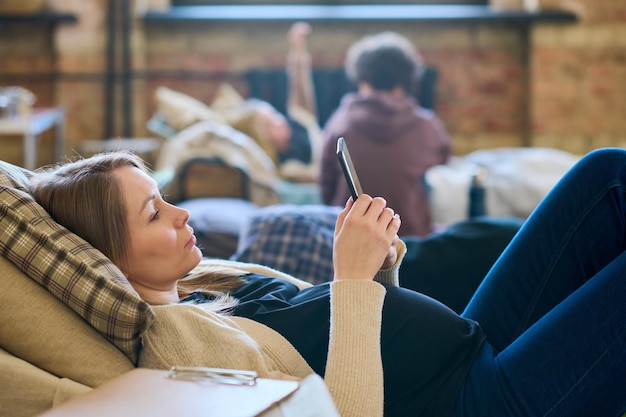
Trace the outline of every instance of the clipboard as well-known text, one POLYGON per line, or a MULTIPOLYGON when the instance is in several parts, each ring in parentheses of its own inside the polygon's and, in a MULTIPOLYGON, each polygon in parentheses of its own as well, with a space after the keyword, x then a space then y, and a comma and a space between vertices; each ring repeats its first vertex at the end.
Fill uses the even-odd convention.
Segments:
POLYGON ((257 417, 296 392, 300 383, 293 381, 255 378, 254 384, 239 384, 225 383, 210 379, 189 379, 168 377, 168 371, 137 368, 75 399, 62 404, 39 416, 42 417, 100 417, 121 416, 144 417, 169 417, 173 416, 184 417, 257 417))

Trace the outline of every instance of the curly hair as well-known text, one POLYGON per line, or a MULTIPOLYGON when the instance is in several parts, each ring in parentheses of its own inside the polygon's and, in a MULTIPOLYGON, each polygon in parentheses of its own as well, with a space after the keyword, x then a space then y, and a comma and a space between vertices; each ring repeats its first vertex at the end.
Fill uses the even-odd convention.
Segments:
POLYGON ((420 55, 408 39, 397 33, 388 31, 377 34, 365 36, 351 46, 348 50, 345 63, 345 70, 348 77, 354 84, 367 83, 377 90, 391 90, 399 86, 407 93, 413 93, 416 83, 424 68, 424 64, 420 55))

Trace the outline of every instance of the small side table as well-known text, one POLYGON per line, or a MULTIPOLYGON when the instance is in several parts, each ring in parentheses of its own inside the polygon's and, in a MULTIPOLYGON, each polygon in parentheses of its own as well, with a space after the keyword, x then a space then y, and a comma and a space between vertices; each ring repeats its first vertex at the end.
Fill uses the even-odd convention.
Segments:
POLYGON ((36 169, 37 159, 37 144, 38 136, 45 131, 51 128, 56 128, 55 152, 55 158, 59 162, 65 153, 65 111, 61 108, 33 108, 28 116, 4 119, 0 119, 0 135, 23 135, 24 161, 24 167, 30 170, 36 169))

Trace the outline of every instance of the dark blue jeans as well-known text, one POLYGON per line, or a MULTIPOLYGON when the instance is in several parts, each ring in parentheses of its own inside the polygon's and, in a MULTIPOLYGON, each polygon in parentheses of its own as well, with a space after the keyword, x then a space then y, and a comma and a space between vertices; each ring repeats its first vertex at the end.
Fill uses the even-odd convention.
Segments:
POLYGON ((457 401, 454 416, 618 416, 626 407, 626 151, 615 149, 601 149, 589 153, 555 186, 525 223, 487 275, 462 315, 478 321, 486 333, 488 341, 473 365, 465 385, 457 401))

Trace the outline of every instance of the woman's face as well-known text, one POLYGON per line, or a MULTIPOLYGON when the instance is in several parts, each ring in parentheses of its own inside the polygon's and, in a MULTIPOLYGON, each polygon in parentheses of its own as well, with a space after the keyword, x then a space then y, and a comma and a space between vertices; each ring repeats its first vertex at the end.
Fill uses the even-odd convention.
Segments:
POLYGON ((195 246, 196 240, 192 229, 187 223, 190 214, 185 210, 165 202, 162 198, 156 182, 141 170, 134 167, 127 166, 115 170, 113 174, 120 182, 126 207, 127 220, 130 237, 129 253, 125 262, 120 267, 136 290, 141 294, 148 291, 172 291, 176 286, 177 280, 196 266, 202 258, 201 250, 195 246))

